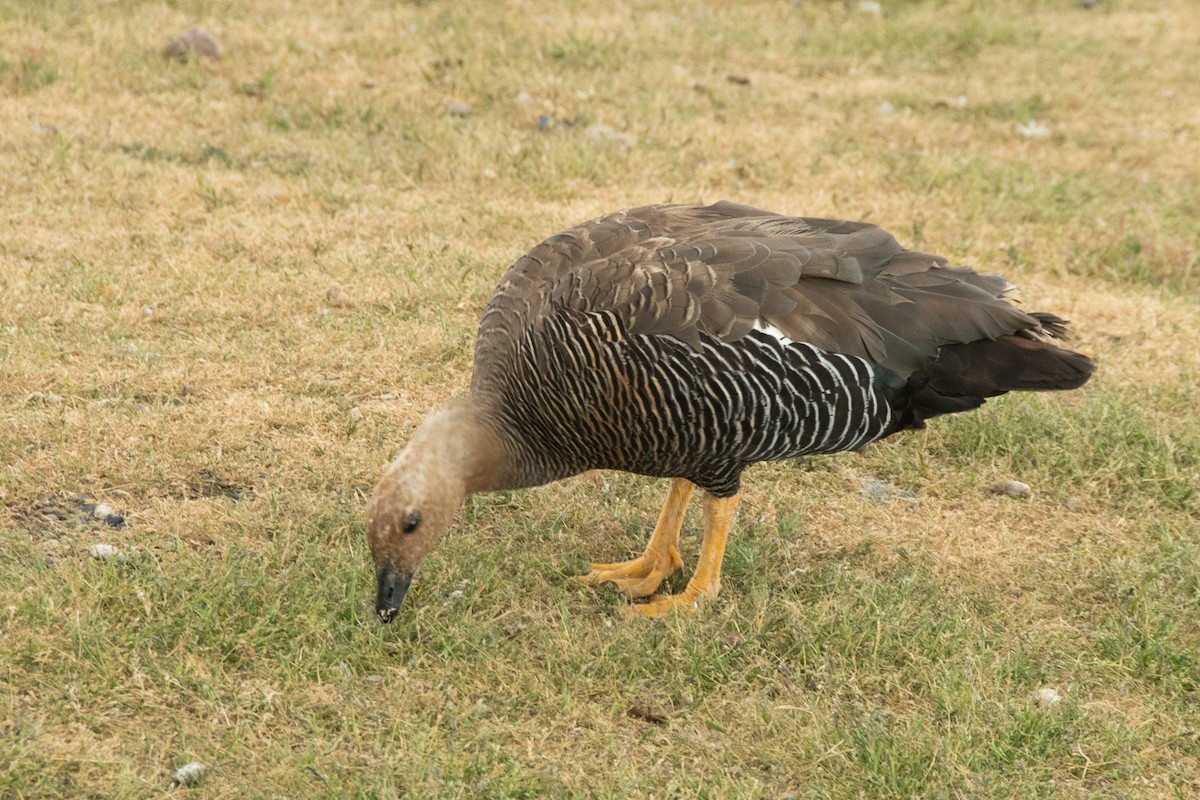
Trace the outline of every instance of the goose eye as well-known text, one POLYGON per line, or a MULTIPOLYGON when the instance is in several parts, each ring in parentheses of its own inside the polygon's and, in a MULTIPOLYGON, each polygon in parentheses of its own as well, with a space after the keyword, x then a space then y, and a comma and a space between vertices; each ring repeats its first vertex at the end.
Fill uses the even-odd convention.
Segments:
POLYGON ((408 514, 402 529, 404 534, 410 534, 414 532, 420 524, 421 520, 421 514, 417 511, 413 511, 408 514))

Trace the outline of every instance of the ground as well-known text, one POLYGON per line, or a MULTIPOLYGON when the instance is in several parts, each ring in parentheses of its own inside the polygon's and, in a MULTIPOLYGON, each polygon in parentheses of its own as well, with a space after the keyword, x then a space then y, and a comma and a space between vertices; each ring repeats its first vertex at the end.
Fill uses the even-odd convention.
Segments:
MULTIPOLYGON (((1200 8, 1191 0, 932 2, 414 2, 0 2, 0 720, 0 797, 239 797, 1188 798, 1200 796, 1200 307, 1200 83, 1200 8), (391 626, 377 624, 363 528, 365 496, 420 419, 467 387, 478 315, 504 268, 543 236, 601 213, 637 204, 725 198, 784 212, 877 221, 910 245, 1011 277, 1026 307, 1071 318, 1074 346, 1098 360, 1094 381, 1073 394, 1010 397, 855 454, 750 469, 719 599, 691 618, 629 622, 618 593, 582 588, 570 576, 641 551, 667 484, 611 473, 472 499, 391 626), (221 43, 221 60, 163 61, 165 42, 199 24, 221 43), (193 760, 208 766, 198 788, 171 789, 174 770, 193 760), (878 501, 862 495, 859 478, 883 480, 899 491, 878 501), (988 493, 1003 478, 1030 484, 1027 500, 988 493)), ((685 524, 684 560, 695 560, 697 518, 685 524)))

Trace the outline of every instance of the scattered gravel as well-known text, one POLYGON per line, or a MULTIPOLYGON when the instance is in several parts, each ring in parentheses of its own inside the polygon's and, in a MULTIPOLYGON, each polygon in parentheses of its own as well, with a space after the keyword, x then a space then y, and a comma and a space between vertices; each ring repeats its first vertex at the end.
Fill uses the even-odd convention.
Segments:
POLYGON ((173 783, 178 786, 191 787, 199 785, 207 773, 208 767, 200 762, 190 762, 177 770, 173 777, 173 783))
POLYGON ((98 503, 86 494, 42 498, 32 503, 32 512, 48 520, 56 520, 77 528, 93 526, 98 521, 112 528, 123 528, 127 522, 124 517, 114 512, 108 504, 98 503))
POLYGON ((1033 495, 1031 487, 1027 484, 1016 480, 1003 480, 993 483, 988 487, 988 491, 997 495, 1011 497, 1019 499, 1030 499, 1033 495))
POLYGON ((216 60, 221 59, 221 49, 214 36, 202 27, 193 27, 182 34, 170 40, 163 48, 162 55, 164 59, 185 62, 194 57, 216 60))

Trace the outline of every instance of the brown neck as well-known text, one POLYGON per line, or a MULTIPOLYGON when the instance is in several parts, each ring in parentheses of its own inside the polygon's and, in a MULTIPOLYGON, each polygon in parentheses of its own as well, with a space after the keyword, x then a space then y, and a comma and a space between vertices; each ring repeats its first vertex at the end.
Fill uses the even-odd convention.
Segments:
POLYGON ((427 417, 418 428, 406 449, 406 454, 420 455, 420 459, 401 459, 410 462, 423 463, 436 470, 451 490, 460 490, 463 496, 473 493, 490 491, 502 485, 507 460, 499 437, 475 404, 467 398, 453 403, 443 410, 427 417))

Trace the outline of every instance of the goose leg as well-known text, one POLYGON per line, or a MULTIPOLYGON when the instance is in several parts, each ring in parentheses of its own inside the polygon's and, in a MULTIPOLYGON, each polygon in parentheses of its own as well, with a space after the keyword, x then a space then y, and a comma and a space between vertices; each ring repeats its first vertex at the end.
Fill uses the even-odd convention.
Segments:
POLYGON ((630 606, 632 611, 650 617, 660 617, 677 608, 691 612, 700 598, 716 598, 720 588, 720 574, 728 534, 740 499, 740 494, 723 499, 706 494, 704 501, 704 512, 706 527, 696 570, 684 591, 677 595, 655 596, 648 603, 630 606))
POLYGON ((588 574, 580 578, 585 584, 596 586, 605 582, 611 582, 631 597, 645 597, 653 594, 667 576, 683 566, 678 546, 680 532, 693 484, 684 478, 675 478, 671 481, 669 494, 660 515, 654 532, 643 555, 630 561, 604 564, 592 564, 588 574))

